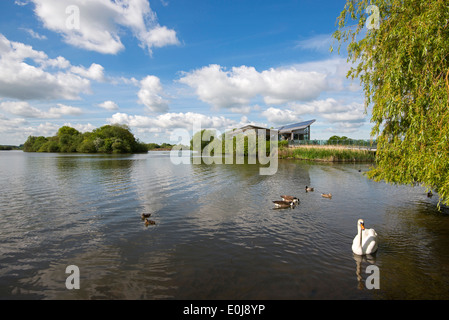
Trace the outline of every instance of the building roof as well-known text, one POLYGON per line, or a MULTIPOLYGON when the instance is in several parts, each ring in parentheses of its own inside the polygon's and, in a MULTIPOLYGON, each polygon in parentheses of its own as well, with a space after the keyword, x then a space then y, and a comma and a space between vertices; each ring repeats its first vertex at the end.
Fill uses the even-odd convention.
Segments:
POLYGON ((236 130, 242 130, 242 131, 250 129, 259 129, 270 130, 270 129, 258 126, 252 125, 247 125, 243 127, 242 127, 239 129, 236 130))
POLYGON ((305 128, 309 126, 315 122, 316 120, 314 119, 312 120, 306 121, 298 123, 295 123, 287 125, 277 128, 277 130, 281 133, 291 132, 296 130, 300 130, 305 128))

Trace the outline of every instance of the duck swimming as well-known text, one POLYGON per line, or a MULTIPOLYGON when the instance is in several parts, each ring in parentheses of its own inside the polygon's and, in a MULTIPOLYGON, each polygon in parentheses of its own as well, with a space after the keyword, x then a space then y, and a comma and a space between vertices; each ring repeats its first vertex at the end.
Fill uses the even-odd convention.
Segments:
POLYGON ((332 194, 330 193, 326 194, 321 194, 322 197, 328 198, 332 198, 332 194))
POLYGON ((145 226, 151 225, 155 225, 156 224, 155 221, 147 219, 145 219, 145 226))
POLYGON ((299 199, 296 197, 288 195, 281 195, 280 197, 284 200, 282 201, 293 202, 296 204, 299 203, 299 199))
POLYGON ((146 214, 142 213, 141 215, 141 219, 143 220, 150 217, 151 215, 151 213, 146 214))
POLYGON ((273 201, 273 204, 274 202, 276 208, 289 208, 289 207, 293 208, 295 207, 295 203, 292 201, 273 201))
POLYGON ((306 186, 305 188, 306 192, 312 192, 315 190, 313 189, 315 188, 306 186))

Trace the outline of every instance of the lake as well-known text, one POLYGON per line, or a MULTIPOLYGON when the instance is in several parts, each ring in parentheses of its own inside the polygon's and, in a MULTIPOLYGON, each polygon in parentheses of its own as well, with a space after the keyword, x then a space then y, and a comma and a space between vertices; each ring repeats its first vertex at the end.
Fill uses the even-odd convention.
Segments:
POLYGON ((369 181, 364 175, 370 164, 341 164, 280 160, 276 175, 259 175, 259 165, 237 164, 232 165, 172 164, 169 151, 134 155, 100 155, 24 153, 19 151, 0 151, 0 299, 268 299, 449 299, 449 214, 447 208, 437 211, 438 197, 428 198, 423 187, 395 186, 369 181), (357 232, 356 222, 363 217, 366 228, 375 228, 379 238, 379 248, 375 255, 361 259, 351 252, 352 241, 357 232), (66 289, 66 267, 76 265, 80 273, 80 290, 66 289), (274 209, 273 200, 279 200, 282 194, 296 195, 301 203, 293 209, 274 209), (376 274, 367 272, 369 266, 375 266, 379 288, 368 288, 369 276, 376 274), (142 213, 149 213, 156 224, 146 226, 140 217, 142 213), (305 185, 315 187, 315 192, 305 192, 305 185), (322 198, 321 193, 333 194, 332 199, 322 198))

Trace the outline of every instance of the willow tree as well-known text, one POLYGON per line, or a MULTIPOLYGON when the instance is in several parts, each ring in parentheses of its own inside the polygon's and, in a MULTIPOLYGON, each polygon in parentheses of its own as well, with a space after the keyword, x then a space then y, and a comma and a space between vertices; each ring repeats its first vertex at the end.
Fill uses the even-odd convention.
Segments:
POLYGON ((346 77, 353 79, 359 78, 365 95, 365 106, 372 108, 372 135, 378 139, 376 165, 369 173, 369 177, 377 181, 383 180, 389 183, 406 184, 420 184, 439 193, 440 198, 445 204, 449 204, 449 16, 449 4, 447 0, 348 0, 337 21, 337 30, 333 36, 338 42, 338 52, 344 45, 347 49, 348 61, 352 66, 346 77))

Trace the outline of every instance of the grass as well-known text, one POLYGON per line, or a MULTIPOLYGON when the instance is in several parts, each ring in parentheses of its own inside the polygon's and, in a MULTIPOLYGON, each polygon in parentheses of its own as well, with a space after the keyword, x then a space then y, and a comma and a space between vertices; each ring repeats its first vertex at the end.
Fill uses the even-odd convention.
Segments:
POLYGON ((345 147, 333 146, 301 146, 293 148, 279 148, 279 159, 295 159, 308 160, 332 162, 375 162, 375 152, 364 149, 349 149, 345 147))

